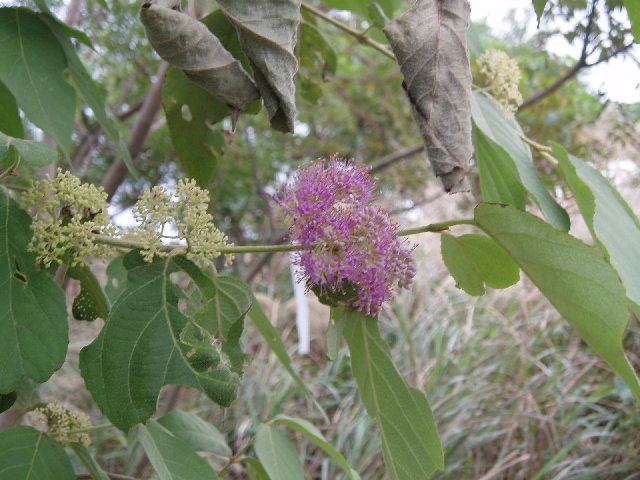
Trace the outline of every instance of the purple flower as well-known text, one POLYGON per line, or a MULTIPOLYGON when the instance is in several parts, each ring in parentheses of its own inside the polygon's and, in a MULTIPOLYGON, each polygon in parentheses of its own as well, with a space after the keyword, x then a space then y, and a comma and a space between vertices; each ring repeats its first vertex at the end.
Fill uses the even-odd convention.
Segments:
POLYGON ((298 170, 291 185, 286 188, 282 197, 281 204, 292 223, 289 232, 291 242, 305 247, 299 254, 297 262, 303 267, 308 286, 324 300, 335 305, 348 305, 368 315, 376 315, 384 301, 391 299, 394 287, 409 288, 415 273, 411 260, 411 249, 397 237, 397 226, 382 207, 370 204, 376 198, 375 187, 377 182, 368 174, 366 166, 332 156, 329 161, 319 160, 298 170))

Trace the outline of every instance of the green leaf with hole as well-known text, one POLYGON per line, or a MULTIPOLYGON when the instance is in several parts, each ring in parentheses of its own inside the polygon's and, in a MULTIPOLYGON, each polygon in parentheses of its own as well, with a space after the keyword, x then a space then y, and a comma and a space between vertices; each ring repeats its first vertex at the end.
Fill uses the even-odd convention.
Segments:
POLYGON ((507 151, 487 136, 477 127, 477 126, 474 128, 476 161, 479 169, 481 191, 483 200, 489 203, 497 203, 510 204, 522 209, 526 207, 527 192, 522 184, 514 161, 507 151))
POLYGON ((485 291, 484 285, 494 288, 507 288, 519 281, 519 267, 504 249, 491 239, 483 235, 469 234, 457 237, 445 233, 441 234, 441 252, 445 264, 456 281, 457 287, 474 296, 484 295, 485 291))
POLYGON ((62 366, 67 351, 68 339, 67 314, 64 295, 59 285, 35 264, 35 255, 26 251, 31 238, 31 220, 28 214, 19 208, 16 202, 0 190, 0 393, 8 393, 14 391, 23 378, 29 378, 39 383, 43 383, 62 366))
MULTIPOLYGON (((147 421, 154 413, 160 388, 168 384, 179 384, 195 387, 221 406, 228 406, 236 397, 239 379, 234 370, 235 364, 220 347, 220 340, 198 325, 189 314, 188 298, 184 294, 182 288, 175 284, 171 276, 175 271, 195 276, 194 270, 203 275, 197 267, 183 256, 158 259, 148 264, 136 250, 124 256, 123 264, 127 271, 127 290, 119 295, 99 336, 80 352, 80 364, 82 375, 98 406, 117 428, 128 431, 134 424, 147 421), (177 305, 180 299, 188 303, 184 311, 177 305)), ((213 292, 218 311, 223 314, 233 309, 224 303, 229 300, 224 295, 213 292)), ((236 332, 232 340, 229 334, 226 342, 240 341, 236 332)), ((242 325, 242 317, 229 322, 242 325)))
POLYGON ((553 144, 553 153, 559 161, 560 173, 573 192, 581 212, 593 237, 601 248, 620 277, 626 289, 628 298, 633 302, 640 306, 640 222, 631 208, 620 194, 602 174, 582 160, 570 154, 559 145, 553 144))
POLYGON ((13 147, 19 154, 24 161, 36 167, 45 166, 54 162, 57 158, 57 153, 55 148, 48 144, 31 140, 25 140, 8 136, 0 132, 0 149, 13 147))
POLYGON ((351 355, 353 374, 357 382, 363 402, 370 416, 377 420, 382 438, 382 446, 387 472, 392 480, 423 480, 430 477, 436 470, 444 468, 444 456, 432 412, 424 393, 410 386, 398 371, 391 358, 389 348, 381 337, 377 324, 377 318, 366 316, 359 312, 337 308, 333 315, 337 322, 341 323, 343 335, 348 344, 351 355))
POLYGON ((204 458, 200 457, 187 443, 172 435, 170 431, 155 421, 151 420, 145 425, 139 425, 136 429, 135 434, 137 439, 141 444, 160 480, 214 480, 219 478, 215 471, 204 458))
POLYGON ((76 476, 71 465, 70 460, 61 446, 45 434, 30 427, 19 426, 0 432, 0 480, 75 480, 76 476))
POLYGON ((93 321, 98 318, 107 319, 110 306, 105 294, 97 279, 89 267, 85 263, 68 268, 67 274, 80 282, 80 291, 73 301, 72 310, 72 314, 76 320, 89 321, 93 321))
POLYGON ((68 153, 72 144, 71 140, 76 106, 75 90, 64 79, 67 63, 64 51, 56 37, 38 15, 25 8, 0 8, 0 43, 4 52, 0 56, 0 79, 13 94, 19 106, 24 112, 28 119, 50 136, 68 153))
POLYGON ((585 342, 598 353, 627 384, 640 401, 640 381, 626 357, 622 347, 622 338, 629 320, 629 313, 625 291, 615 271, 596 249, 565 233, 556 229, 539 218, 510 206, 480 204, 475 211, 475 221, 482 229, 504 248, 565 319, 571 323, 585 342))
POLYGON ((304 480, 304 474, 303 467, 296 451, 292 444, 284 434, 273 426, 262 424, 257 428, 254 444, 254 449, 264 469, 268 473, 270 480, 304 480))
POLYGON ((303 435, 309 440, 322 449, 334 459, 345 471, 352 480, 360 480, 360 476, 349 464, 341 453, 327 441, 319 430, 312 424, 306 420, 299 418, 292 417, 281 414, 272 419, 272 423, 283 425, 303 435))
POLYGON ((230 457, 232 452, 223 435, 213 425, 194 414, 179 410, 173 410, 157 420, 159 424, 168 430, 172 435, 181 440, 191 448, 196 451, 203 451, 215 453, 222 456, 230 457))
POLYGON ((113 304, 121 293, 127 290, 127 271, 124 265, 124 255, 115 258, 108 264, 106 272, 107 276, 107 280, 104 291, 107 296, 110 303, 113 304))
POLYGON ((474 92, 471 103, 473 120, 476 126, 486 136, 506 151, 514 161, 521 184, 531 195, 534 202, 540 209, 547 220, 554 226, 564 231, 568 231, 570 224, 567 212, 551 197, 533 164, 531 152, 529 146, 521 139, 522 131, 515 119, 506 119, 499 110, 493 101, 482 93, 474 92))
POLYGON ((540 24, 540 21, 547 3, 547 0, 533 0, 533 4, 534 8, 537 18, 537 25, 539 28, 540 24))

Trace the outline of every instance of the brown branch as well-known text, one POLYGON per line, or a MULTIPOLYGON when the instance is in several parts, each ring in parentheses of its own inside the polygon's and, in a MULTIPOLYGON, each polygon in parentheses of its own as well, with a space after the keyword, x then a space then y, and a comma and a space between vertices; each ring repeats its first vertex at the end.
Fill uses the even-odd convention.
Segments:
MULTIPOLYGON (((166 62, 163 62, 158 71, 156 81, 147 95, 142 106, 140 115, 136 124, 133 129, 131 139, 128 146, 128 150, 132 159, 135 160, 140 152, 149 133, 154 119, 161 106, 161 93, 163 82, 169 66, 166 62)), ((111 199, 128 174, 127 166, 122 158, 118 158, 112 165, 108 171, 102 184, 110 199, 111 199)))
POLYGON ((397 162, 404 159, 412 156, 423 151, 425 147, 423 142, 419 144, 405 148, 394 153, 383 157, 374 162, 373 166, 369 168, 369 173, 373 174, 387 168, 397 162))

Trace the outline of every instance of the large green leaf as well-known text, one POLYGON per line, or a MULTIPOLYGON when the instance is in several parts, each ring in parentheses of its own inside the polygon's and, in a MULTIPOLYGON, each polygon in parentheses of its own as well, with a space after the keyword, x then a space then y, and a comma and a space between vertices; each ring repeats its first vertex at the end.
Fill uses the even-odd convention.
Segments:
POLYGON ((2 51, 0 58, 0 79, 14 95, 20 107, 31 121, 56 140, 65 151, 70 150, 76 103, 75 90, 65 81, 64 76, 67 66, 66 56, 62 47, 53 33, 37 14, 21 8, 0 8, 0 44, 2 51))
POLYGON ((192 449, 196 451, 203 451, 215 453, 222 456, 230 457, 232 452, 223 435, 211 424, 202 419, 195 414, 179 410, 173 410, 157 420, 159 424, 166 428, 172 435, 186 443, 192 449))
POLYGON ((258 428, 256 433, 254 445, 255 452, 271 480, 304 480, 304 475, 303 467, 294 447, 284 434, 274 427, 262 423, 258 428))
POLYGON ((447 234, 441 234, 441 250, 443 259, 451 274, 457 282, 457 286, 471 295, 479 296, 485 293, 484 283, 493 288, 507 288, 519 281, 519 267, 511 258, 507 252, 494 241, 486 236, 471 234, 464 235, 457 237, 447 234))
POLYGON ((475 155, 480 177, 480 184, 483 200, 489 203, 496 203, 511 204, 521 209, 525 208, 527 197, 527 192, 521 183, 515 163, 507 151, 482 132, 479 128, 475 127, 475 155))
POLYGON ((326 81, 331 78, 335 74, 337 66, 337 59, 335 51, 318 30, 311 24, 304 22, 300 25, 300 41, 299 45, 300 67, 313 72, 319 72, 322 80, 326 81))
POLYGON ((24 136, 24 129, 15 98, 12 94, 2 82, 0 82, 0 112, 3 112, 0 116, 0 132, 12 137, 21 138, 24 136))
POLYGON ((470 102, 472 81, 466 39, 470 18, 470 8, 468 0, 417 0, 411 8, 387 24, 383 30, 388 39, 404 79, 404 87, 410 102, 414 119, 417 123, 425 143, 427 156, 437 176, 441 178, 444 188, 448 192, 468 190, 466 175, 473 152, 470 102))
POLYGON ((64 52, 68 66, 69 79, 73 83, 84 100, 93 112, 97 121, 101 125, 109 140, 113 143, 131 174, 136 178, 137 174, 127 147, 115 122, 108 114, 105 107, 106 98, 88 72, 79 57, 74 46, 68 37, 71 33, 85 43, 90 41, 84 34, 68 27, 49 14, 44 14, 39 17, 46 23, 59 42, 64 52))
POLYGON ((328 418, 324 410, 315 397, 310 391, 305 383, 294 368, 285 346, 280 336, 280 332, 273 326, 262 310, 258 302, 254 297, 248 316, 254 325, 258 330, 268 345, 279 361, 302 391, 312 402, 328 423, 328 418))
POLYGON ((250 60, 254 70, 254 78, 264 102, 272 127, 283 132, 293 132, 296 114, 294 77, 299 65, 293 52, 298 38, 298 30, 301 19, 300 14, 300 0, 263 0, 251 2, 240 2, 233 0, 217 0, 221 10, 236 27, 243 50, 250 60))
POLYGON ((0 394, 14 391, 22 378, 26 377, 40 383, 45 381, 60 368, 65 358, 68 342, 67 314, 64 295, 60 287, 43 271, 36 266, 34 255, 26 250, 31 238, 30 217, 10 198, 0 188, 0 394))
MULTIPOLYGON (((183 293, 170 279, 172 272, 183 271, 190 275, 198 268, 181 255, 157 260, 152 263, 145 262, 138 251, 132 251, 124 257, 124 267, 128 270, 127 290, 118 297, 100 334, 92 343, 81 351, 80 364, 83 377, 97 404, 114 425, 127 432, 135 423, 147 421, 154 412, 160 388, 167 384, 181 384, 197 388, 218 404, 228 406, 235 398, 239 381, 238 375, 232 371, 233 359, 229 359, 219 347, 220 339, 213 338, 210 333, 198 326, 189 315, 178 308, 178 302, 183 293)), ((219 311, 226 312, 230 309, 222 304, 228 299, 214 292, 219 311)), ((242 325, 242 317, 228 321, 242 325)), ((236 333, 233 340, 240 341, 236 333)))
POLYGON ((321 448, 335 460, 339 463, 352 480, 360 480, 360 476, 349 464, 341 453, 327 441, 319 430, 312 424, 306 420, 281 414, 272 419, 272 423, 282 424, 300 433, 315 444, 321 448))
POLYGON ((521 183, 532 196, 533 200, 540 209, 547 220, 554 226, 564 231, 568 231, 570 223, 567 212, 551 197, 533 164, 530 148, 520 137, 522 131, 515 119, 506 119, 499 110, 493 101, 482 93, 474 92, 472 99, 472 114, 475 125, 488 137, 504 149, 511 157, 515 163, 521 183))
POLYGON ((25 161, 36 167, 44 166, 54 162, 57 158, 57 153, 55 148, 48 144, 31 140, 25 140, 8 136, 0 132, 0 149, 12 147, 16 150, 25 161))
POLYGON ((160 480, 214 480, 219 478, 215 471, 204 458, 200 457, 189 445, 173 435, 157 422, 151 420, 145 425, 139 425, 136 430, 136 437, 143 447, 160 480))
POLYGON ((632 31, 634 38, 637 43, 640 43, 640 3, 636 0, 624 0, 624 4, 627 10, 629 18, 632 24, 632 31))
POLYGON ((106 271, 107 277, 107 282, 105 286, 105 292, 111 304, 114 304, 120 294, 127 290, 127 271, 124 265, 124 255, 114 258, 109 264, 106 271))
POLYGON ((625 356, 622 346, 622 338, 630 317, 624 289, 615 271, 595 249, 551 226, 539 218, 510 206, 480 204, 475 211, 475 222, 509 253, 522 269, 556 308, 574 327, 586 343, 597 352, 628 385, 640 401, 640 381, 625 356))
POLYGON ((556 144, 552 146, 554 154, 559 161, 560 172, 574 194, 581 212, 594 238, 607 255, 611 264, 616 270, 621 279, 630 300, 640 306, 640 222, 632 210, 619 193, 606 179, 603 175, 580 159, 567 153, 561 146, 556 144))
POLYGON ((72 480, 76 479, 71 463, 63 448, 45 434, 30 427, 20 426, 0 432, 0 480, 72 480))
POLYGON ((444 468, 444 457, 432 412, 424 393, 408 385, 393 363, 388 346, 381 337, 377 324, 377 318, 368 317, 358 312, 335 308, 332 312, 334 319, 342 325, 343 335, 348 344, 351 355, 353 374, 358 384, 362 400, 369 414, 378 421, 382 437, 382 447, 387 470, 392 480, 426 480, 435 470, 444 468))
POLYGON ((189 80, 181 70, 172 67, 169 71, 162 90, 162 99, 171 139, 181 165, 187 176, 196 180, 199 186, 206 188, 212 180, 227 144, 222 128, 214 125, 230 114, 224 102, 189 80))

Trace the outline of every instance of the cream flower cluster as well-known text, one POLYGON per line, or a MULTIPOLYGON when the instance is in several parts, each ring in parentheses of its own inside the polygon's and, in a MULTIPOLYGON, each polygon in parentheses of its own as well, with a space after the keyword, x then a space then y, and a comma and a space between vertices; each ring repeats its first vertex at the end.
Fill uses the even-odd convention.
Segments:
MULTIPOLYGON (((210 200, 208 192, 198 187, 194 180, 179 180, 174 193, 168 192, 166 188, 158 186, 145 190, 133 209, 134 218, 139 224, 137 228, 131 232, 131 238, 144 245, 142 254, 147 261, 151 261, 154 256, 168 256, 168 252, 161 248, 163 240, 185 240, 187 245, 186 254, 191 260, 202 261, 219 257, 219 248, 227 246, 227 236, 213 225, 213 218, 207 211, 210 200)), ((227 262, 232 262, 233 256, 226 255, 227 262)))
POLYGON ((498 50, 489 50, 484 53, 478 58, 477 63, 482 79, 482 86, 493 96, 504 115, 508 118, 513 118, 523 99, 518 87, 521 77, 521 73, 517 61, 509 57, 504 51, 498 50))
POLYGON ((85 446, 89 446, 90 442, 90 437, 86 432, 82 431, 92 426, 89 416, 82 412, 69 410, 58 404, 48 403, 33 410, 29 413, 29 422, 38 427, 44 428, 47 433, 55 440, 61 444, 66 445, 73 443, 79 443, 85 446))
POLYGON ((48 268, 52 263, 68 263, 75 265, 82 263, 83 258, 88 256, 105 257, 112 255, 112 248, 95 242, 96 234, 114 236, 117 229, 111 222, 107 211, 108 207, 107 196, 102 187, 98 188, 93 185, 84 183, 70 173, 58 169, 56 178, 52 179, 47 175, 44 179, 35 182, 32 188, 22 196, 25 208, 36 208, 32 223, 33 236, 28 249, 37 254, 37 261, 48 268))

